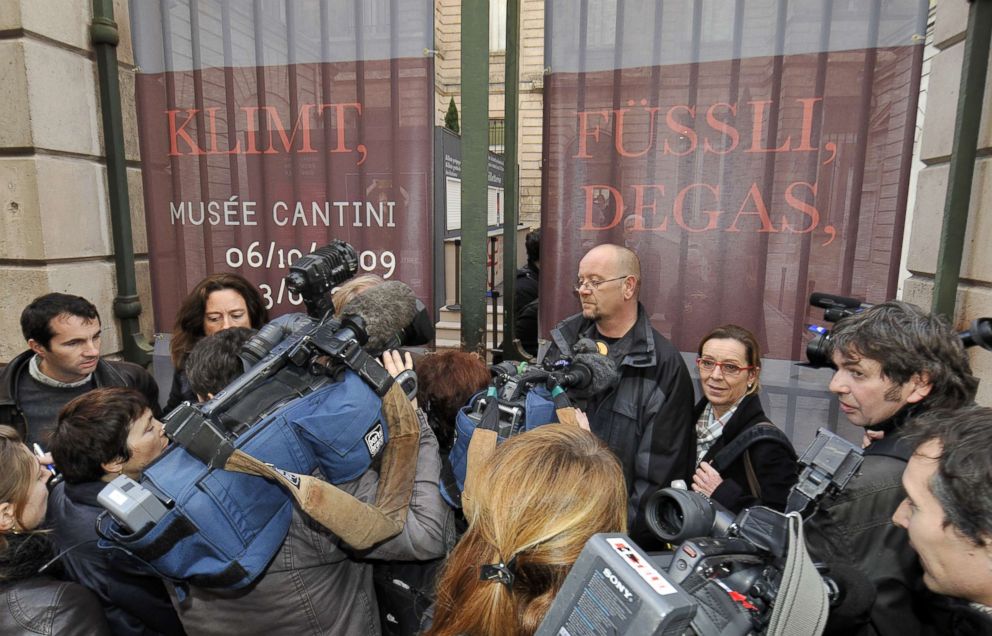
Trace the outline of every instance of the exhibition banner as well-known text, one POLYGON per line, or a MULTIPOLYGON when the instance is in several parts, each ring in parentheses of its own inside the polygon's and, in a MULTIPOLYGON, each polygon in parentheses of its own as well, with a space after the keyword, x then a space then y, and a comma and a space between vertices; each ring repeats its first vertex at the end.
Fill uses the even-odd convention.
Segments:
POLYGON ((643 275, 641 297, 655 327, 684 351, 695 351, 701 336, 720 324, 737 323, 757 333, 766 357, 801 361, 808 323, 822 320, 822 311, 807 306, 813 290, 878 302, 895 297, 906 209, 928 3, 920 0, 873 0, 841 3, 828 0, 547 0, 546 5, 546 51, 541 301, 542 334, 579 307, 570 286, 556 283, 575 280, 579 259, 593 244, 625 244, 639 254, 643 275))
POLYGON ((218 271, 238 272, 259 286, 272 315, 303 310, 300 298, 287 290, 283 278, 292 261, 333 239, 343 239, 357 248, 361 270, 408 283, 420 298, 432 298, 431 187, 433 128, 433 4, 422 0, 300 0, 239 2, 230 0, 131 0, 130 13, 137 71, 135 88, 156 331, 170 331, 179 302, 202 277, 218 271))

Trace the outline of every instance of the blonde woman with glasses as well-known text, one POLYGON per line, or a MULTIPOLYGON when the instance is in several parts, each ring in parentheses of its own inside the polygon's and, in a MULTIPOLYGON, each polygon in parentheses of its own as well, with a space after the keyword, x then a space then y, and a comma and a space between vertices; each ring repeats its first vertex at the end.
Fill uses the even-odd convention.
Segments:
POLYGON ((784 509, 788 493, 797 478, 796 454, 787 437, 772 425, 763 411, 758 394, 760 387, 760 351, 756 338, 750 331, 736 325, 726 325, 714 329, 702 339, 698 351, 697 365, 704 397, 696 406, 697 467, 691 485, 692 489, 705 495, 735 513, 749 506, 759 504, 779 510, 784 509))

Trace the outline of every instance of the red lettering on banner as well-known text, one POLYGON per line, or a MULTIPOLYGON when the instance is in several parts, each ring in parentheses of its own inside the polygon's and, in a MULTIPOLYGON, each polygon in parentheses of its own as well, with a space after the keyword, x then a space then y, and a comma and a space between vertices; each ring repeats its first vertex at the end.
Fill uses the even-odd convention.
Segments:
POLYGON ((350 109, 362 116, 362 105, 358 103, 302 103, 296 113, 292 128, 287 130, 277 108, 272 106, 244 106, 237 109, 243 114, 245 122, 245 145, 243 149, 240 140, 236 142, 233 148, 221 149, 218 143, 217 118, 218 106, 204 109, 209 145, 207 151, 200 147, 187 129, 201 111, 197 109, 177 109, 165 111, 168 120, 169 156, 228 155, 232 154, 241 155, 296 153, 305 154, 318 152, 313 143, 312 131, 314 111, 320 116, 329 109, 337 132, 335 147, 326 150, 331 153, 357 152, 360 157, 357 164, 361 165, 367 159, 367 150, 364 144, 359 144, 353 148, 348 147, 345 136, 347 125, 347 113, 350 109), (265 127, 268 133, 268 142, 265 148, 259 148, 259 132, 263 125, 258 115, 263 114, 265 127), (186 118, 180 122, 177 116, 182 113, 186 118), (277 137, 281 144, 276 142, 277 137))
POLYGON ((782 145, 777 148, 766 148, 761 146, 765 135, 764 130, 764 116, 765 106, 772 104, 772 100, 750 101, 749 104, 754 107, 752 133, 752 143, 750 148, 744 152, 786 152, 790 150, 791 140, 791 136, 786 138, 782 145))
POLYGON ((210 149, 207 154, 240 154, 240 140, 236 142, 235 147, 225 151, 218 150, 217 142, 216 114, 220 107, 212 107, 205 109, 209 116, 209 122, 208 127, 210 134, 210 149))
POLYGON ((811 144, 812 127, 815 104, 823 99, 819 97, 813 98, 803 98, 798 100, 803 106, 802 122, 801 131, 800 144, 793 150, 798 151, 812 151, 816 150, 811 144))
POLYGON ((736 117, 737 111, 737 105, 728 103, 718 102, 709 106, 706 113, 706 123, 715 131, 721 133, 729 138, 731 142, 729 146, 723 150, 719 150, 712 146, 708 138, 704 139, 704 151, 722 155, 727 154, 737 148, 740 140, 740 136, 738 130, 728 122, 716 118, 715 111, 718 107, 726 107, 730 114, 736 117))
POLYGON ((743 216, 758 216, 761 222, 761 228, 758 232, 777 232, 769 217, 767 207, 764 201, 761 193, 756 183, 752 183, 747 195, 740 208, 731 226, 727 228, 727 232, 737 232, 741 231, 737 227, 738 220, 743 216), (754 200, 754 212, 745 212, 749 200, 754 200))
POLYGON ((717 229, 717 220, 722 211, 720 210, 705 210, 701 213, 709 217, 709 221, 705 227, 697 228, 691 227, 686 223, 684 215, 684 202, 691 190, 698 188, 708 190, 714 197, 719 205, 720 195, 720 191, 718 186, 702 183, 693 183, 683 188, 676 196, 673 207, 673 213, 676 223, 685 230, 691 232, 702 232, 717 229))
MULTIPOLYGON (((657 190, 659 195, 664 195, 666 187, 662 184, 646 184, 642 185, 632 185, 635 195, 633 213, 635 220, 632 230, 641 230, 645 229, 644 222, 644 210, 649 209, 653 214, 657 214, 657 199, 653 200, 650 205, 645 204, 645 192, 648 188, 657 190)), ((666 231, 668 226, 668 219, 667 214, 659 226, 652 228, 646 228, 653 230, 666 231)), ((618 199, 618 208, 622 209, 622 199, 618 199)))
POLYGON ((623 209, 622 197, 619 191, 611 186, 607 185, 586 185, 582 187, 586 194, 585 215, 585 221, 581 229, 586 230, 607 230, 616 226, 622 217, 623 209), (614 216, 610 223, 604 226, 596 226, 594 223, 594 191, 598 188, 607 188, 616 204, 614 216))
POLYGON ((578 111, 577 116, 579 121, 578 130, 579 151, 573 158, 592 158, 588 151, 587 140, 587 136, 592 136, 599 143, 600 130, 600 126, 596 125, 595 129, 590 132, 588 130, 588 118, 589 114, 598 115, 603 118, 604 122, 608 123, 610 119, 610 110, 600 110, 596 111, 578 111))
POLYGON ((797 198, 792 191, 798 186, 805 186, 810 192, 814 201, 817 191, 817 187, 815 183, 810 183, 799 181, 789 184, 785 191, 785 198, 788 205, 798 211, 809 217, 810 221, 808 227, 801 229, 795 229, 791 227, 785 217, 781 217, 782 224, 781 231, 790 231, 794 233, 807 233, 813 231, 819 223, 820 216, 817 208, 813 205, 797 198))
POLYGON ((653 107, 644 109, 648 112, 649 124, 649 133, 646 135, 647 143, 644 149, 638 152, 632 152, 625 150, 623 142, 624 134, 623 134, 625 115, 630 109, 620 109, 615 112, 615 123, 616 127, 615 136, 615 146, 617 151, 621 156, 631 158, 643 156, 649 152, 653 145, 655 134, 655 129, 656 117, 659 107, 653 107))
POLYGON ((694 121, 696 111, 694 106, 682 105, 676 105, 669 109, 666 115, 666 124, 669 129, 683 137, 689 139, 689 146, 682 152, 675 152, 671 147, 666 139, 664 143, 664 150, 665 154, 671 154, 677 156, 684 156, 689 154, 696 150, 698 141, 696 133, 692 127, 695 123, 684 124, 675 119, 675 110, 686 110, 694 121))
POLYGON ((194 119, 195 115, 199 112, 198 109, 188 109, 184 111, 176 110, 170 110, 166 111, 168 119, 170 147, 168 156, 178 156, 183 154, 198 155, 206 154, 185 130, 186 126, 194 119), (182 153, 179 149, 179 139, 181 136, 191 150, 187 153, 182 153), (182 125, 177 127, 176 115, 180 112, 185 112, 187 116, 182 125))
MULTIPOLYGON (((279 135, 286 153, 293 151, 295 144, 295 137, 302 122, 302 131, 303 147, 297 152, 304 153, 312 153, 316 152, 310 144, 310 136, 309 113, 314 104, 302 104, 296 122, 293 127, 291 136, 287 136, 285 128, 275 107, 265 107, 269 129, 269 147, 264 154, 278 154, 272 136, 273 127, 279 135)), ((343 129, 338 131, 343 137, 343 129)))

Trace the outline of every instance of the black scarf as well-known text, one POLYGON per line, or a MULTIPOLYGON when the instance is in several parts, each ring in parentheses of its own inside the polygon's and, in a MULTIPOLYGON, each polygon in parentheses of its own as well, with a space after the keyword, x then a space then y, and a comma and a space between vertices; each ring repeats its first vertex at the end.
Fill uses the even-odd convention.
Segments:
MULTIPOLYGON (((30 532, 25 534, 10 534, 3 536, 6 543, 5 549, 0 550, 0 585, 24 580, 39 575, 39 569, 51 560, 55 555, 54 547, 44 532, 30 532)), ((46 575, 58 576, 62 570, 60 563, 56 562, 45 570, 46 575)))

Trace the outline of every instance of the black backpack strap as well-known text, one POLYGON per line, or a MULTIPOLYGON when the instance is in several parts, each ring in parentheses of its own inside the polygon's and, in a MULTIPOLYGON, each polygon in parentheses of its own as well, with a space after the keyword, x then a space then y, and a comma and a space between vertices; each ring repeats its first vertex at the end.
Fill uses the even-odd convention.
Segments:
POLYGON ((776 442, 787 448, 793 459, 797 458, 796 452, 787 436, 779 429, 769 422, 761 422, 742 432, 716 454, 711 463, 714 469, 721 473, 745 451, 755 443, 769 441, 776 442))
POLYGON ((865 456, 873 455, 880 456, 885 456, 897 459, 907 463, 914 452, 914 448, 901 436, 890 432, 885 437, 870 444, 864 451, 865 456))

